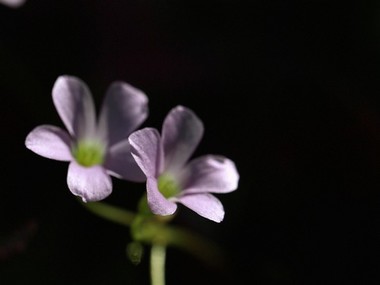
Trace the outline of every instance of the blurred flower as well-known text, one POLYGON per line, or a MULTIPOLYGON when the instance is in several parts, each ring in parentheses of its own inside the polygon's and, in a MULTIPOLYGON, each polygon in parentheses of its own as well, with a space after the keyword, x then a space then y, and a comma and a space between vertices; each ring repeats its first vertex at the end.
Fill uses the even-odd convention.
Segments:
POLYGON ((59 115, 66 127, 67 131, 55 126, 49 125, 38 126, 28 134, 25 143, 27 148, 44 157, 60 161, 70 161, 67 177, 68 187, 73 194, 81 197, 84 202, 101 200, 107 197, 112 191, 112 181, 110 175, 127 180, 138 182, 145 181, 145 177, 130 154, 130 146, 127 138, 131 132, 137 129, 148 116, 148 98, 143 92, 126 83, 117 81, 109 86, 100 113, 98 121, 96 119, 96 113, 92 95, 86 84, 78 78, 71 76, 60 76, 55 82, 52 93, 53 101, 59 115))
POLYGON ((10 7, 13 8, 18 8, 23 5, 26 1, 27 0, 0 0, 0 3, 10 7))
POLYGON ((161 137, 157 129, 151 128, 146 128, 136 131, 130 135, 129 139, 133 156, 147 178, 147 201, 152 213, 159 215, 171 215, 176 211, 178 202, 182 204, 204 217, 219 223, 224 219, 224 209, 222 203, 212 193, 227 193, 237 189, 239 177, 235 164, 230 160, 222 156, 212 155, 207 155, 188 161, 202 138, 204 129, 201 120, 190 110, 180 105, 171 110, 163 122, 161 137))
POLYGON ((38 226, 37 222, 33 219, 24 222, 11 232, 4 236, 0 236, 0 262, 5 261, 14 256, 24 251, 27 247, 30 241, 34 236, 37 230, 38 226))

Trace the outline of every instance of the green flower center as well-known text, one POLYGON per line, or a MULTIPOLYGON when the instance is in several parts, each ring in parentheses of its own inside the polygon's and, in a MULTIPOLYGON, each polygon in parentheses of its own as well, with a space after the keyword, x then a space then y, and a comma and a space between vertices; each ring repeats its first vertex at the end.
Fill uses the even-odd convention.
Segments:
POLYGON ((173 197, 174 196, 178 193, 180 192, 180 188, 178 184, 171 176, 163 174, 164 175, 159 176, 158 181, 158 188, 165 198, 173 197))
POLYGON ((79 141, 72 149, 72 153, 77 162, 81 165, 86 167, 90 167, 95 165, 99 165, 103 163, 105 158, 105 147, 101 143, 94 141, 85 140, 83 141, 79 141))

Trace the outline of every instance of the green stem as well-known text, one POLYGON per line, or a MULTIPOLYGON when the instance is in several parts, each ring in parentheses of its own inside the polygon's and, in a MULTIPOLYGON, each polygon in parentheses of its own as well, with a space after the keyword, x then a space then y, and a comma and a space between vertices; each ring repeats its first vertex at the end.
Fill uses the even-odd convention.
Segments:
POLYGON ((211 266, 219 267, 224 265, 225 260, 221 249, 213 242, 205 238, 200 235, 186 229, 166 224, 172 217, 147 216, 139 215, 121 208, 110 205, 103 202, 92 202, 84 203, 79 198, 80 203, 89 211, 103 218, 124 226, 131 227, 132 231, 132 236, 134 240, 153 245, 158 244, 169 246, 174 246, 186 251, 211 266))
POLYGON ((91 212, 103 218, 122 225, 126 226, 130 226, 134 219, 136 215, 135 214, 131 212, 111 205, 101 202, 91 202, 85 203, 80 200, 81 204, 87 209, 91 212))
POLYGON ((224 265, 225 261, 223 253, 219 247, 213 242, 205 238, 200 235, 186 229, 161 223, 156 220, 147 220, 140 216, 137 217, 131 228, 132 237, 137 241, 149 244, 159 244, 176 247, 186 251, 211 266, 220 267, 224 265))
POLYGON ((166 250, 166 246, 159 244, 152 244, 151 251, 150 268, 151 266, 151 285, 165 285, 165 268, 166 250))
POLYGON ((218 245, 212 241, 205 238, 200 235, 186 229, 181 228, 177 227, 167 227, 168 244, 175 246, 184 250, 203 261, 205 263, 213 267, 223 267, 225 262, 225 257, 220 247, 216 246, 218 245))

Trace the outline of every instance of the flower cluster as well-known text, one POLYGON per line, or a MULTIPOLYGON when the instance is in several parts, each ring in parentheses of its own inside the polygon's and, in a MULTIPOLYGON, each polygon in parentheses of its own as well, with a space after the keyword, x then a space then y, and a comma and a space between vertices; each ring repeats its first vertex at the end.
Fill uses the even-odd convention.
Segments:
POLYGON ((113 82, 107 90, 103 103, 97 116, 93 97, 87 85, 80 78, 65 75, 57 78, 52 91, 53 103, 67 130, 51 125, 42 125, 35 128, 27 135, 25 143, 26 147, 41 156, 51 159, 69 162, 67 180, 69 190, 75 195, 81 197, 84 202, 102 201, 112 193, 112 181, 111 176, 129 181, 146 183, 148 206, 153 214, 163 216, 175 214, 178 202, 202 216, 216 222, 222 221, 224 217, 223 205, 213 193, 226 193, 236 190, 238 186, 239 174, 233 161, 220 155, 206 155, 190 160, 204 133, 203 123, 193 111, 183 106, 176 106, 168 114, 164 120, 161 133, 156 129, 148 127, 138 130, 148 117, 149 112, 147 96, 144 92, 127 83, 119 81, 113 82))

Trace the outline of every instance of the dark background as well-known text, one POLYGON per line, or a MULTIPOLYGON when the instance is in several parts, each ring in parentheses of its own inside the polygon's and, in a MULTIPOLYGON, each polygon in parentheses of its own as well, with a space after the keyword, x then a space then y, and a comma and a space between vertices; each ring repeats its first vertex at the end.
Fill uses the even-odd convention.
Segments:
MULTIPOLYGON (((194 156, 211 153, 224 155, 235 161, 241 176, 238 191, 219 196, 226 210, 225 220, 220 225, 207 220, 180 206, 176 222, 214 241, 222 247, 227 257, 226 266, 213 268, 177 248, 169 248, 167 255, 167 284, 380 284, 380 170, 380 1, 329 1, 315 0, 293 1, 189 1, 149 0, 127 1, 83 0, 30 0, 18 10, 0 6, 0 121, 1 126, 0 247, 0 285, 27 284, 149 284, 149 255, 144 256, 141 265, 135 266, 126 258, 125 247, 130 240, 129 229, 102 219, 85 210, 69 191, 66 184, 67 164, 40 157, 25 148, 24 140, 30 130, 43 123, 63 126, 52 103, 51 90, 56 78, 63 73, 78 76, 88 84, 99 106, 107 87, 113 80, 123 80, 145 91, 150 101, 150 115, 144 125, 161 129, 162 120, 173 106, 181 104, 193 109, 205 123, 205 135, 194 156)), ((133 210, 145 187, 114 179, 114 192, 106 201, 133 210)))

